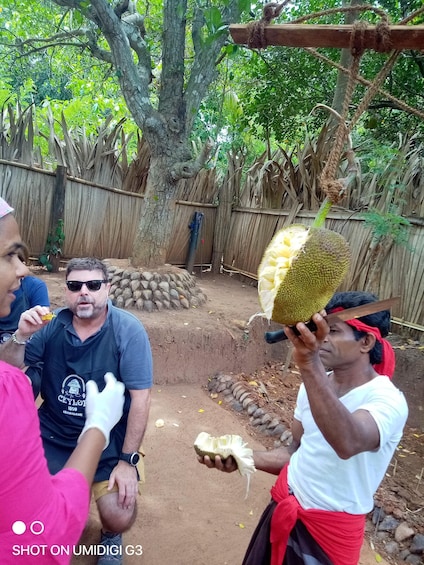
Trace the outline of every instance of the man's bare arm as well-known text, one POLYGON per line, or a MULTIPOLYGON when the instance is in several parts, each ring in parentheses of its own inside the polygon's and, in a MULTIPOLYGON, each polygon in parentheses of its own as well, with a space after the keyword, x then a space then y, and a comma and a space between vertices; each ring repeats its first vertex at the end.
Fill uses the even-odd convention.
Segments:
POLYGON ((131 404, 128 416, 126 433, 122 450, 125 453, 131 453, 138 450, 141 444, 146 430, 149 413, 151 397, 151 393, 150 389, 143 389, 141 390, 130 390, 131 404))
MULTIPOLYGON (((288 446, 283 446, 267 451, 253 451, 253 456, 254 464, 257 470, 261 470, 271 474, 278 475, 283 467, 289 462, 292 455, 298 448, 300 444, 300 439, 303 433, 303 428, 301 424, 298 420, 294 419, 292 425, 292 432, 293 438, 292 443, 288 446)), ((214 461, 207 456, 203 457, 199 457, 199 462, 206 465, 209 468, 215 468, 224 472, 234 472, 237 468, 237 464, 233 457, 229 457, 223 461, 219 456, 216 456, 214 461)))

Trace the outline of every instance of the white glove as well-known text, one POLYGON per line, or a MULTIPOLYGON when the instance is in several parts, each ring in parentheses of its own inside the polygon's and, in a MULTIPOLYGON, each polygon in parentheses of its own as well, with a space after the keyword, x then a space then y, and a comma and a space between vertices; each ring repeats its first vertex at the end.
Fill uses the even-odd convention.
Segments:
POLYGON ((125 385, 121 382, 117 381, 112 372, 107 372, 104 377, 106 385, 100 394, 96 382, 92 380, 88 381, 86 385, 86 405, 85 409, 86 417, 86 421, 83 429, 79 437, 78 442, 87 429, 97 428, 104 434, 106 442, 104 449, 109 445, 109 437, 111 429, 117 424, 121 417, 123 412, 125 385))

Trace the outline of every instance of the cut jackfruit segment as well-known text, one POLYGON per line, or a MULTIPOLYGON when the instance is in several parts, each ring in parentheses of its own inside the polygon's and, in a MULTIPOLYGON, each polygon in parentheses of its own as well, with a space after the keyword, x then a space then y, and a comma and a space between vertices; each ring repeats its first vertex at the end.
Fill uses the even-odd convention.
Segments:
POLYGON ((41 318, 43 321, 52 320, 55 316, 56 318, 56 314, 49 312, 49 313, 42 315, 41 318))
POLYGON ((349 267, 350 259, 349 245, 343 236, 325 228, 307 227, 299 224, 295 224, 277 232, 266 249, 258 270, 258 291, 260 303, 266 318, 285 325, 294 325, 298 322, 307 322, 313 314, 324 308, 342 281, 349 267))
POLYGON ((239 435, 235 435, 229 434, 217 437, 214 437, 205 432, 200 432, 194 443, 194 448, 197 454, 201 456, 209 456, 213 461, 217 454, 223 459, 232 456, 236 462, 239 471, 241 475, 249 477, 252 473, 256 471, 253 458, 253 451, 247 445, 239 435))

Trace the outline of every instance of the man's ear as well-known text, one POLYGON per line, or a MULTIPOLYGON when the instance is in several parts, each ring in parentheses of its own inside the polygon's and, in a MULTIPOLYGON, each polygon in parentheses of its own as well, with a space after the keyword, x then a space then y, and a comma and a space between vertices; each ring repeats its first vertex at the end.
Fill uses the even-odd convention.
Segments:
POLYGON ((374 334, 370 333, 367 333, 366 335, 361 338, 362 346, 361 345, 361 350, 368 353, 374 348, 376 342, 376 338, 374 334))

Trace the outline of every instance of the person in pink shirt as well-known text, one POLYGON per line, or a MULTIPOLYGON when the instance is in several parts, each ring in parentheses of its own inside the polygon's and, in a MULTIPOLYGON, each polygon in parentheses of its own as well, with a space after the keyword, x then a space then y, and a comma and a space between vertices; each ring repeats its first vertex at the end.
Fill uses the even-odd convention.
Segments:
MULTIPOLYGON (((0 404, 0 473, 2 478, 0 489, 0 564, 5 565, 21 563, 30 564, 66 564, 71 562, 73 547, 77 544, 88 518, 91 484, 103 449, 108 445, 110 431, 121 418, 124 401, 124 385, 116 380, 112 373, 105 374, 106 385, 100 394, 95 382, 87 382, 86 405, 86 423, 80 436, 78 444, 62 470, 53 476, 49 473, 41 439, 38 416, 29 379, 21 370, 5 362, 14 357, 14 348, 23 348, 27 336, 33 333, 32 324, 42 325, 49 323, 41 318, 50 311, 48 307, 40 306, 35 308, 26 336, 24 323, 0 349, 0 404)), ((19 286, 20 279, 28 274, 28 270, 21 260, 25 247, 21 239, 12 208, 0 197, 0 318, 9 314, 15 291, 19 286)))

